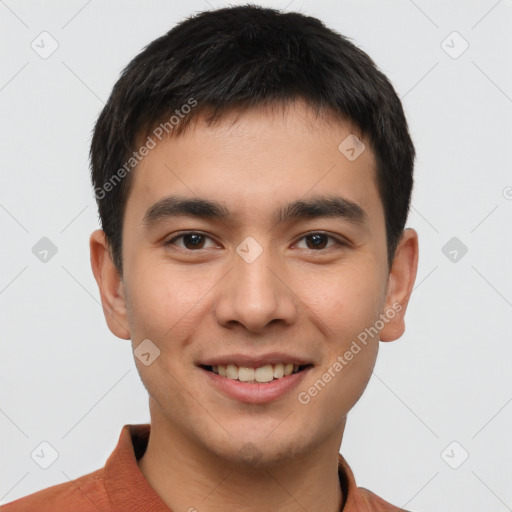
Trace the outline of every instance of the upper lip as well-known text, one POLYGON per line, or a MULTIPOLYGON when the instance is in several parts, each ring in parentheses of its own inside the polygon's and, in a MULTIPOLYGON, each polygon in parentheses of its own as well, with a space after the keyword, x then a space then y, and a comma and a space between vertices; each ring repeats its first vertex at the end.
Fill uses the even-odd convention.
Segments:
POLYGON ((233 364, 240 367, 244 367, 255 368, 270 364, 271 365, 282 363, 286 364, 289 363, 295 364, 300 366, 314 364, 309 360, 299 356, 278 352, 272 352, 270 353, 255 355, 241 354, 239 353, 213 357, 202 360, 198 363, 198 366, 215 366, 233 364))

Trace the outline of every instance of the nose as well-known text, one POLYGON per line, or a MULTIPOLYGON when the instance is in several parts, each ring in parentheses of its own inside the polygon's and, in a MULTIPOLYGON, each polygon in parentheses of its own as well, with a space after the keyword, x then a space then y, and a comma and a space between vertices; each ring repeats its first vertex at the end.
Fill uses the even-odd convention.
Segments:
POLYGON ((215 309, 215 316, 217 321, 221 326, 229 328, 235 325, 242 325, 249 331, 260 334, 270 323, 292 325, 297 319, 297 299, 291 287, 287 274, 279 263, 272 258, 268 250, 263 250, 262 254, 254 261, 249 262, 234 254, 234 267, 220 283, 215 309))

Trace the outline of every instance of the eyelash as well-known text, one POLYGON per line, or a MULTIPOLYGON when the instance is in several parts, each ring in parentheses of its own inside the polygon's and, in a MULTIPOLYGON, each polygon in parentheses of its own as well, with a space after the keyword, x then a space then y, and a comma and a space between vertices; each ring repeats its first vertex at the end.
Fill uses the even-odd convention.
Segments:
MULTIPOLYGON (((299 240, 300 241, 306 238, 310 237, 314 235, 323 235, 330 239, 335 241, 335 244, 329 247, 318 249, 305 249, 312 252, 319 252, 330 249, 336 245, 341 247, 348 246, 348 242, 327 233, 320 231, 312 231, 303 235, 299 240)), ((170 245, 174 245, 174 242, 188 235, 196 234, 212 240, 209 236, 203 233, 196 231, 189 231, 181 234, 163 243, 165 246, 170 245)), ((181 250, 188 252, 199 252, 204 249, 193 250, 185 248, 180 247, 181 250)))

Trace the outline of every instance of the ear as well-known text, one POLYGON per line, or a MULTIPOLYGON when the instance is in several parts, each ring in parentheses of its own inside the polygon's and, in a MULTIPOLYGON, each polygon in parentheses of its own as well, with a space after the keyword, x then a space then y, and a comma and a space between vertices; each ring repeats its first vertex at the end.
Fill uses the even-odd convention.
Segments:
POLYGON ((103 230, 99 229, 90 234, 90 257, 92 270, 99 288, 103 309, 107 324, 111 332, 116 336, 122 339, 130 339, 130 333, 127 320, 127 315, 124 291, 124 284, 113 262, 110 251, 109 245, 103 230))
POLYGON ((402 336, 405 330, 405 323, 404 319, 406 310, 416 277, 419 253, 418 244, 418 236, 415 229, 405 229, 396 250, 389 276, 386 297, 385 308, 384 312, 390 312, 385 316, 388 319, 380 333, 380 340, 385 342, 395 340, 402 336))

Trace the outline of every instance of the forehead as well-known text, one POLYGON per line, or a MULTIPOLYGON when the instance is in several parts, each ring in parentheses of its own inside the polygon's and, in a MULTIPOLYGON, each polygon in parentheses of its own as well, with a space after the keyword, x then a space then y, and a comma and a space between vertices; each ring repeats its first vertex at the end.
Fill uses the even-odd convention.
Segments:
POLYGON ((158 141, 134 170, 126 210, 137 208, 140 221, 149 207, 166 195, 207 198, 222 203, 230 202, 230 213, 237 215, 263 215, 266 210, 274 215, 278 206, 314 195, 332 195, 336 193, 365 210, 379 209, 381 206, 376 184, 375 158, 369 145, 359 131, 350 124, 321 115, 316 115, 305 103, 297 102, 286 108, 257 108, 225 114, 216 123, 208 124, 200 114, 181 134, 158 141))

